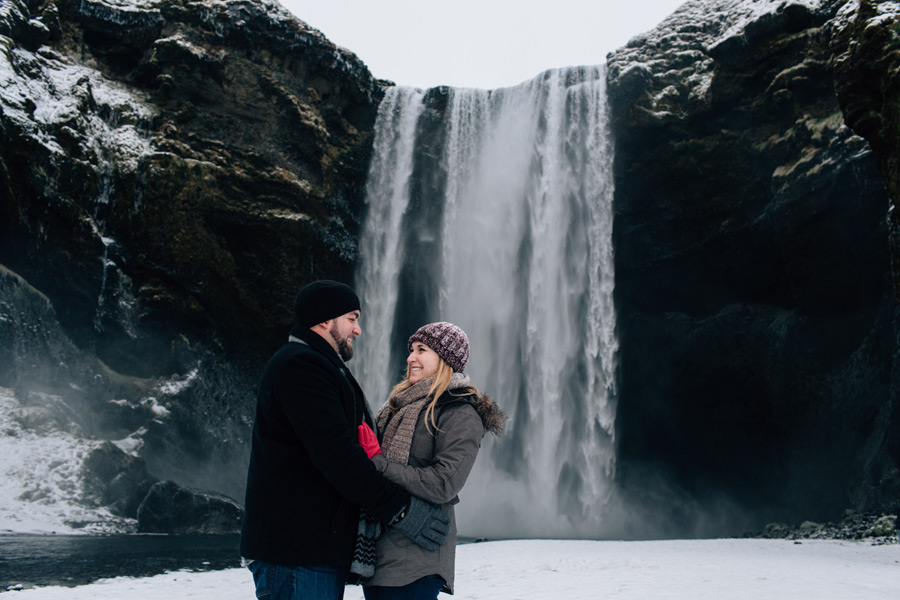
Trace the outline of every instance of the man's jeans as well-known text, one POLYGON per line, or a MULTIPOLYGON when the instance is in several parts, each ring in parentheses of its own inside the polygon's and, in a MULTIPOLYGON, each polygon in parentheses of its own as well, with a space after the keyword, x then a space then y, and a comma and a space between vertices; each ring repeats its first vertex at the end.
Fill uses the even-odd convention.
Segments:
POLYGON ((248 567, 252 573, 256 587, 257 598, 268 600, 342 600, 349 567, 320 566, 302 567, 290 567, 254 560, 248 567))

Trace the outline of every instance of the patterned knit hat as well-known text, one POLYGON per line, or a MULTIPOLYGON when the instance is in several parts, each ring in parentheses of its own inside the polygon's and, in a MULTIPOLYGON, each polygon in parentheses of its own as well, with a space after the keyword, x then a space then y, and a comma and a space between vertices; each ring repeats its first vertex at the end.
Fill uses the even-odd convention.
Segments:
POLYGON ((447 322, 437 322, 421 326, 408 340, 408 351, 412 352, 412 344, 417 341, 424 344, 433 350, 456 372, 463 373, 469 357, 469 341, 464 331, 455 325, 447 322))

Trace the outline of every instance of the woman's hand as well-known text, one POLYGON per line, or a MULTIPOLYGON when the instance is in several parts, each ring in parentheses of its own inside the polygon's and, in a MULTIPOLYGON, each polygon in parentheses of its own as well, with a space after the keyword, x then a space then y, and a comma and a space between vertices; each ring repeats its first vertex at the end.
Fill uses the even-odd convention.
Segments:
POLYGON ((382 454, 382 451, 375 435, 371 428, 367 423, 364 422, 358 426, 358 435, 359 443, 367 453, 369 459, 378 454, 382 454))

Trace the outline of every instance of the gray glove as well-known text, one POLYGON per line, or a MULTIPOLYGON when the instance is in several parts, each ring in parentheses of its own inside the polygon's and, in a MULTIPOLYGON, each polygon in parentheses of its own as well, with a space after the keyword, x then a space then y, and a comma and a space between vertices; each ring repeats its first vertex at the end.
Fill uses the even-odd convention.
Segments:
POLYGON ((445 512, 438 507, 416 497, 411 497, 408 507, 397 516, 391 524, 392 527, 407 537, 419 546, 430 551, 437 550, 438 546, 445 543, 451 527, 450 518, 445 512))

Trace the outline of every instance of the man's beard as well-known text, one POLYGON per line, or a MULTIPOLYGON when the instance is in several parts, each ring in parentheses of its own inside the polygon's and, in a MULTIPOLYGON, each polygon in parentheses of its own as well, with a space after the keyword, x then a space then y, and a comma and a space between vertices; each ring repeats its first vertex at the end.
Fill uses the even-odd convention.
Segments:
POLYGON ((349 337, 341 339, 338 338, 339 332, 335 323, 334 322, 328 332, 338 347, 338 352, 343 361, 346 362, 352 358, 353 354, 353 350, 352 345, 348 342, 349 337))

